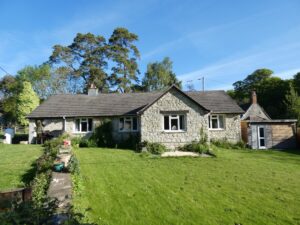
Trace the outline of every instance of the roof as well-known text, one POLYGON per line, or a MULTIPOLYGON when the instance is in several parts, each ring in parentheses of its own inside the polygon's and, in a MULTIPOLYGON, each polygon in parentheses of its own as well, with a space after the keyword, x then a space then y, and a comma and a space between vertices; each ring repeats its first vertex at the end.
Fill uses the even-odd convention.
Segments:
POLYGON ((225 91, 186 92, 183 92, 174 86, 172 86, 165 91, 138 93, 102 93, 97 96, 62 94, 58 95, 54 95, 44 102, 28 115, 28 118, 50 118, 67 117, 110 116, 131 115, 135 115, 144 110, 160 98, 172 88, 174 88, 204 108, 215 113, 235 113, 240 114, 244 112, 226 93, 225 91))
POLYGON ((261 121, 253 120, 255 121, 250 120, 250 123, 296 123, 297 121, 297 119, 275 119, 273 120, 269 120, 261 121))
POLYGON ((196 101, 201 105, 209 110, 214 113, 236 113, 240 114, 244 113, 244 110, 239 107, 238 105, 225 91, 221 90, 217 90, 213 91, 197 91, 185 92, 185 93, 196 101))
POLYGON ((253 103, 255 104, 251 104, 247 111, 245 113, 242 117, 241 119, 244 120, 258 121, 259 122, 264 121, 271 120, 270 116, 266 113, 264 109, 257 103, 253 103))

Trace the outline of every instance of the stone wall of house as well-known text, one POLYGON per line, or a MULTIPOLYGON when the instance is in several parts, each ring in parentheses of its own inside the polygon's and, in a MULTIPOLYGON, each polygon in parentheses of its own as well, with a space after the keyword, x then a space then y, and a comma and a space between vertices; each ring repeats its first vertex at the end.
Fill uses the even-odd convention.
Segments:
POLYGON ((204 133, 208 134, 208 116, 202 108, 194 102, 182 94, 176 91, 171 90, 151 106, 142 114, 140 123, 141 127, 141 141, 155 142, 164 144, 168 149, 174 149, 187 143, 200 139, 200 129, 203 128, 204 133), (174 114, 183 112, 186 116, 186 131, 172 132, 168 132, 163 130, 163 116, 166 111, 174 112, 174 114))
POLYGON ((236 114, 225 114, 224 117, 224 129, 216 130, 211 129, 209 130, 209 134, 210 140, 217 140, 226 139, 226 140, 234 143, 240 141, 241 139, 241 123, 240 116, 236 114))

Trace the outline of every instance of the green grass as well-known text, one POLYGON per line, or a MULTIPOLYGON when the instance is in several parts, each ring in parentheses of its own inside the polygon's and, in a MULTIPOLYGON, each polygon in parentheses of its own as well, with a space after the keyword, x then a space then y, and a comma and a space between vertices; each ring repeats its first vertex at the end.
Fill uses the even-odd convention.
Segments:
POLYGON ((10 145, 0 144, 0 190, 5 190, 18 187, 21 187, 29 183, 34 176, 34 168, 32 165, 36 159, 40 156, 42 152, 41 150, 41 146, 37 145, 10 145))
POLYGON ((76 193, 74 199, 75 208, 83 213, 85 209, 89 209, 86 213, 88 220, 100 224, 223 224, 300 224, 300 154, 274 151, 224 150, 217 150, 218 158, 145 158, 131 151, 122 150, 94 149, 76 149, 76 154, 80 163, 82 182, 81 191, 76 193))

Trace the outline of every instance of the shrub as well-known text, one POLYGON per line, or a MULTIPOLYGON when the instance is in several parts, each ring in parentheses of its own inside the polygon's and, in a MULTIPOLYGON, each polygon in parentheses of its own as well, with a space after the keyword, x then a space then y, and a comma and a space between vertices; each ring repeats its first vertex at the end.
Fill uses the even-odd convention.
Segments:
POLYGON ((246 148, 246 144, 242 141, 240 141, 236 143, 229 142, 227 139, 223 139, 219 140, 211 140, 211 143, 216 146, 221 148, 230 149, 242 149, 246 148))
POLYGON ((49 171, 42 173, 38 174, 34 179, 32 183, 32 200, 34 204, 38 207, 42 207, 42 206, 44 202, 47 197, 46 193, 49 186, 51 176, 51 172, 49 169, 49 171))
POLYGON ((67 170, 71 173, 73 174, 77 173, 78 175, 80 171, 79 168, 79 164, 78 160, 75 155, 72 155, 69 162, 67 170))
POLYGON ((179 148, 180 151, 184 151, 195 152, 202 154, 203 153, 207 153, 209 152, 209 148, 208 144, 204 143, 201 143, 201 141, 197 142, 198 141, 194 141, 190 143, 183 146, 179 148))
POLYGON ((162 144, 158 143, 147 143, 146 147, 148 152, 149 152, 153 154, 161 154, 166 151, 166 147, 162 144))
POLYGON ((95 130, 93 134, 90 138, 90 140, 93 140, 96 144, 96 146, 101 147, 114 147, 114 142, 112 134, 112 124, 111 120, 107 119, 105 119, 100 126, 98 126, 95 130))
POLYGON ((84 147, 97 147, 97 144, 94 139, 89 139, 83 138, 80 140, 79 147, 83 148, 84 147))
POLYGON ((119 142, 118 143, 116 146, 118 148, 125 149, 129 149, 138 151, 139 147, 139 142, 140 138, 138 134, 136 133, 132 134, 131 132, 129 136, 127 139, 126 139, 119 142))
POLYGON ((71 143, 72 147, 79 147, 79 143, 80 144, 82 138, 80 137, 74 137, 71 139, 71 143))

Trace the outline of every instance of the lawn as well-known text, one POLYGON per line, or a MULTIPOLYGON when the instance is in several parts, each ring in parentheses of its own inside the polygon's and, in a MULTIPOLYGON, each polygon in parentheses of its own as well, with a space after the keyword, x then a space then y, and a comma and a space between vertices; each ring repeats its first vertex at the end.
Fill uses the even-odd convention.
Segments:
POLYGON ((220 224, 300 224, 300 154, 274 151, 217 150, 218 158, 152 158, 142 157, 133 151, 92 148, 75 150, 75 153, 79 159, 82 178, 81 191, 76 193, 73 201, 76 209, 83 213, 85 209, 89 209, 86 214, 90 221, 99 224, 220 224))
POLYGON ((0 190, 4 190, 12 188, 21 187, 25 184, 31 181, 34 175, 34 168, 31 164, 42 154, 41 146, 37 145, 8 145, 0 144, 0 190))

